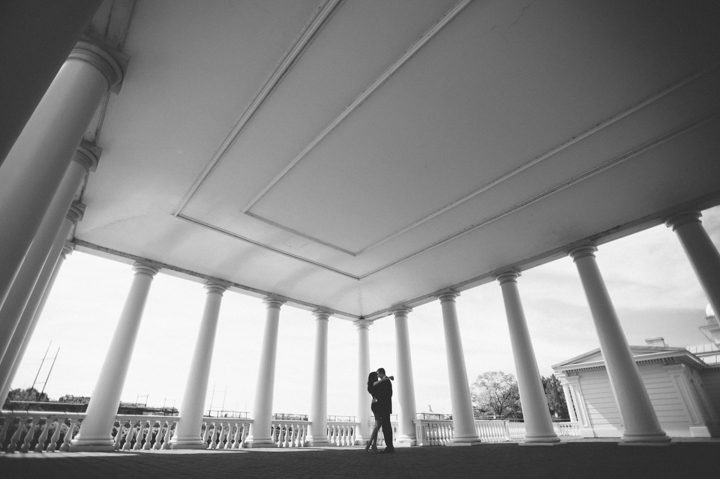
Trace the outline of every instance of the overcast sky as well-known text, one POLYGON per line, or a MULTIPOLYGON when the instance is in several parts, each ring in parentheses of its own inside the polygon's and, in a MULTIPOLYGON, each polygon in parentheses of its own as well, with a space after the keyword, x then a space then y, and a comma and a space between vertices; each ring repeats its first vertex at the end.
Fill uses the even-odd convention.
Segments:
MULTIPOLYGON (((49 346, 49 357, 40 371, 37 388, 42 390, 53 356, 59 347, 58 359, 44 389, 53 399, 65 394, 91 395, 133 277, 130 265, 74 251, 64 263, 12 387, 30 387, 49 346)), ((698 328, 703 325, 707 300, 674 232, 663 225, 601 246, 596 258, 630 344, 644 344, 644 339, 662 336, 671 347, 707 343, 698 328)), ((153 281, 121 400, 146 402, 152 406, 180 405, 205 299, 205 290, 201 284, 159 273, 153 281)), ((552 365, 600 346, 575 266, 569 257, 523 272, 518 284, 541 375, 551 375, 552 365)), ((223 297, 205 408, 247 411, 252 415, 266 307, 261 300, 229 290, 223 297)), ((483 372, 497 370, 515 373, 500 286, 495 282, 463 292, 456 301, 469 382, 483 372)), ((310 410, 315 322, 312 313, 284 305, 281 311, 273 412, 308 414, 310 410)), ((440 303, 435 300, 409 313, 409 326, 417 411, 451 412, 451 407, 440 303)), ((328 415, 357 415, 357 332, 352 322, 332 317, 329 324, 328 415)), ((391 375, 395 370, 394 319, 386 316, 370 327, 371 368, 385 367, 391 375)), ((720 243, 720 206, 704 212, 702 221, 717 247, 720 243)))

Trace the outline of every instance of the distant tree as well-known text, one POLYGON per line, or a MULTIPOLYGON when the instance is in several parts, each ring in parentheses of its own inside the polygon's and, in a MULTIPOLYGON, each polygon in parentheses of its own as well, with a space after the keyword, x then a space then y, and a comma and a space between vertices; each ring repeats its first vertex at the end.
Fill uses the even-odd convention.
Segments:
POLYGON ((551 416, 558 419, 569 419, 568 408, 561 383, 553 374, 549 377, 543 377, 541 378, 551 416))
POLYGON ((490 371, 479 375, 471 387, 471 395, 474 413, 476 417, 481 417, 487 415, 492 415, 500 419, 513 418, 518 419, 522 418, 522 414, 518 386, 516 378, 511 374, 505 373, 501 371, 490 371))
POLYGON ((5 402, 5 408, 10 401, 49 401, 48 395, 45 393, 41 393, 34 388, 21 389, 20 388, 14 389, 9 392, 5 402))

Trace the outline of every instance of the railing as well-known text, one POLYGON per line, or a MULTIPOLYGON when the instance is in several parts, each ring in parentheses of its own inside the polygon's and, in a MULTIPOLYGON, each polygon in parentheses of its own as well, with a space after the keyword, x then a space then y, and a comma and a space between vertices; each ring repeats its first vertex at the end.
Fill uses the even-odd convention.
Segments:
MULTIPOLYGON (((72 439, 78 432, 85 413, 48 414, 44 411, 14 412, 3 411, 0 415, 0 450, 7 452, 38 452, 69 451, 72 439)), ((161 450, 168 449, 180 417, 173 416, 118 415, 110 431, 114 449, 120 451, 161 450)), ((208 450, 231 450, 245 447, 252 419, 205 417, 201 431, 202 442, 208 450)), ((308 446, 308 438, 311 422, 302 420, 273 420, 271 424, 271 436, 276 446, 283 448, 299 448, 308 446)), ((525 433, 525 423, 503 420, 476 420, 475 425, 478 436, 483 442, 502 442, 523 440, 525 433)), ((425 419, 419 418, 415 420, 418 446, 437 446, 450 445, 453 440, 453 421, 444 419, 425 419)), ((335 446, 352 446, 356 443, 358 422, 332 421, 327 424, 328 444, 335 446)), ((581 433, 577 422, 554 422, 554 430, 559 437, 579 437, 581 433)), ((378 437, 378 447, 383 447, 384 441, 381 431, 378 437)), ((393 422, 393 428, 397 435, 397 423, 393 422)))
MULTIPOLYGON (((45 412, 33 411, 23 412, 3 412, 0 416, 0 450, 7 452, 37 452, 68 451, 72 440, 78 432, 86 413, 66 413, 49 415, 45 412)), ((121 451, 155 450, 168 449, 179 420, 178 416, 128 415, 118 415, 111 428, 110 435, 113 441, 113 449, 121 451)), ((201 433, 201 438, 207 449, 237 449, 244 446, 252 420, 231 418, 204 418, 201 433)))
POLYGON ((352 421, 334 421, 327 423, 327 435, 329 444, 336 446, 351 446, 355 445, 357 431, 359 423, 352 421))
MULTIPOLYGON (((521 422, 513 422, 506 420, 475 420, 475 426, 478 436, 482 442, 495 443, 499 442, 520 441, 525 437, 525 424, 521 422)), ((418 446, 443 446, 452 444, 454 433, 453 420, 440 420, 419 418, 415 420, 418 446)), ((580 437, 579 423, 574 422, 554 422, 553 426, 556 434, 560 437, 580 437)))
POLYGON ((454 430, 452 420, 435 420, 415 419, 416 431, 416 437, 418 446, 443 446, 452 444, 454 430))

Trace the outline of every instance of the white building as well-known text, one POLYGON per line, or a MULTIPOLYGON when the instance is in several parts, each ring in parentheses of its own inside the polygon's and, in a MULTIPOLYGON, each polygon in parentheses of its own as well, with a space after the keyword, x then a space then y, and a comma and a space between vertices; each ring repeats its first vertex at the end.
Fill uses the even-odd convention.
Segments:
MULTIPOLYGON (((648 341, 646 346, 630 346, 633 358, 661 426, 668 434, 678 437, 720 437, 720 347, 720 325, 708 305, 705 324, 700 329, 713 341, 705 345, 684 347, 667 347, 661 337, 648 341)), ((552 366, 555 373, 562 383, 571 419, 578 422, 581 428, 581 434, 587 437, 621 437, 624 430, 622 417, 617 406, 612 383, 609 378, 601 350, 596 349, 552 366)))

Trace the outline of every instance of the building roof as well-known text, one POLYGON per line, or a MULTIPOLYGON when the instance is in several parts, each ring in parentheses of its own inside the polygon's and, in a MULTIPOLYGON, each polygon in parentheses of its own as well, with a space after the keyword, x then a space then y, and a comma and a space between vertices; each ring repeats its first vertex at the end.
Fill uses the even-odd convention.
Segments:
POLYGON ((418 306, 447 288, 464 289, 493 280, 499 270, 528 268, 563 256, 572 245, 590 239, 602 242, 660 223, 677 209, 711 207, 720 200, 720 69, 720 2, 604 1, 545 2, 444 0, 399 1, 276 0, 272 1, 118 0, 105 3, 94 20, 93 31, 130 58, 122 87, 101 109, 85 137, 104 149, 97 170, 91 174, 82 194, 87 210, 74 235, 80 249, 127 260, 145 259, 157 262, 169 272, 194 279, 218 278, 251 295, 278 295, 301 307, 323 307, 344 318, 381 317, 399 305, 418 306))
MULTIPOLYGON (((684 348, 680 347, 658 346, 629 346, 636 364, 660 361, 669 362, 681 362, 699 369, 709 367, 704 362, 684 348)), ((556 373, 578 370, 600 368, 605 369, 605 364, 600 347, 577 356, 553 365, 552 368, 556 373)))

